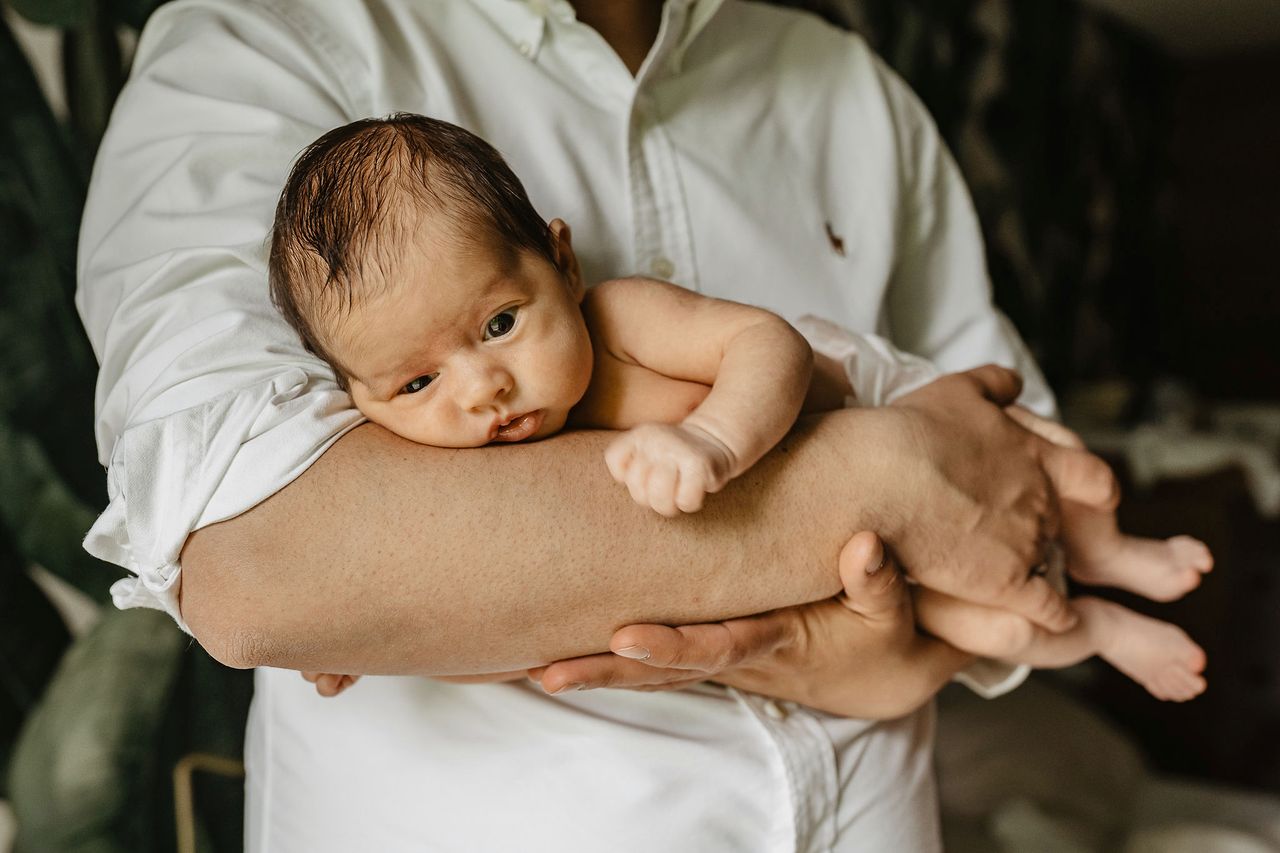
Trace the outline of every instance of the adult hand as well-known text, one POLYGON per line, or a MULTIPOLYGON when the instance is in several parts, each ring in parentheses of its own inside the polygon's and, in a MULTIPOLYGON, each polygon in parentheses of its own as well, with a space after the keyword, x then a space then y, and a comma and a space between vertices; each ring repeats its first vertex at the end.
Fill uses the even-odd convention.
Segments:
POLYGON ((612 636, 609 653, 561 661, 529 671, 548 693, 606 687, 642 690, 668 690, 707 680, 800 703, 838 715, 883 719, 904 715, 924 703, 972 657, 916 632, 908 589, 899 570, 874 533, 858 533, 840 552, 839 569, 844 591, 835 598, 740 619, 674 628, 653 624, 625 626, 612 636))
POLYGON ((1015 401, 1022 384, 1014 372, 990 364, 964 373, 946 376, 902 398, 893 407, 902 410, 917 464, 897 460, 916 500, 899 502, 899 514, 889 514, 879 530, 910 576, 924 586, 965 600, 1014 611, 1055 633, 1070 628, 1076 619, 1063 598, 1036 569, 1044 563, 1049 543, 1059 534, 1060 500, 1103 510, 1113 509, 1119 496, 1115 478, 1106 464, 1079 445, 1055 443, 1056 433, 1044 428, 1031 430, 1045 422, 1018 409, 1013 417, 1003 409, 1015 401))

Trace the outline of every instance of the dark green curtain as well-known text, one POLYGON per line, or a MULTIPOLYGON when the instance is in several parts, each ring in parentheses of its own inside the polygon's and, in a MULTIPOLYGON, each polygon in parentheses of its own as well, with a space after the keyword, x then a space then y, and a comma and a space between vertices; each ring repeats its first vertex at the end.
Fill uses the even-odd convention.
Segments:
MULTIPOLYGON (((152 0, 9 0, 9 9, 35 23, 59 28, 68 119, 55 118, 7 22, 0 20, 0 315, 0 518, 0 797, 10 799, 19 821, 18 853, 73 851, 167 851, 175 848, 171 770, 180 756, 196 751, 239 758, 251 683, 249 674, 219 667, 163 614, 152 611, 116 611, 108 605, 95 628, 74 643, 60 616, 26 569, 37 563, 97 602, 107 603, 107 587, 124 572, 89 556, 79 543, 106 501, 104 472, 96 460, 92 424, 96 362, 74 309, 76 238, 93 155, 126 72, 117 30, 141 25, 157 4, 152 0)), ((239 785, 197 778, 195 831, 203 850, 238 850, 242 812, 239 785)))
POLYGON ((930 109, 970 185, 984 233, 996 300, 1026 337, 1054 387, 1061 392, 1079 381, 1124 376, 1141 386, 1151 379, 1151 354, 1140 345, 1149 339, 1160 281, 1168 281, 1173 248, 1168 137, 1171 129, 1172 67, 1168 59, 1147 41, 1083 4, 1069 0, 799 0, 793 3, 859 32, 903 75, 930 109))

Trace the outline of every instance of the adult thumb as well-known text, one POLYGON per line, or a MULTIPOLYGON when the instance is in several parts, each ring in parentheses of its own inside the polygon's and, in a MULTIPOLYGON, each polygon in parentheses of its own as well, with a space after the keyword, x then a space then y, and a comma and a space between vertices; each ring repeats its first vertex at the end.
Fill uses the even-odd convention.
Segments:
POLYGON ((1005 406, 1013 404, 1022 392, 1022 377, 1017 372, 995 364, 987 364, 965 371, 962 375, 968 378, 985 398, 998 405, 1005 406))
POLYGON ((903 608, 908 600, 908 592, 900 570, 877 535, 869 531, 863 531, 853 536, 841 551, 839 558, 839 572, 844 589, 839 598, 842 604, 868 621, 894 621, 901 618, 903 608))

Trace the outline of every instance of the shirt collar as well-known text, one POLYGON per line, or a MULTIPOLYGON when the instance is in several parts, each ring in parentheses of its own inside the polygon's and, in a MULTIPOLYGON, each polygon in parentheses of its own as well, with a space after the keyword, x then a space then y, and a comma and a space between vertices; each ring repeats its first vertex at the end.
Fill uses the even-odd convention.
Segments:
MULTIPOLYGON (((474 0, 520 51, 531 58, 536 57, 544 40, 548 19, 553 17, 562 21, 573 20, 576 16, 570 0, 474 0)), ((666 62, 672 72, 678 72, 688 48, 716 13, 725 0, 666 0, 666 4, 682 7, 685 21, 683 29, 666 62)), ((677 10, 665 10, 666 15, 677 10)))
POLYGON ((688 7, 684 31, 670 57, 669 66, 672 73, 679 73, 686 53, 694 41, 718 11, 725 0, 668 0, 668 2, 682 2, 688 7))

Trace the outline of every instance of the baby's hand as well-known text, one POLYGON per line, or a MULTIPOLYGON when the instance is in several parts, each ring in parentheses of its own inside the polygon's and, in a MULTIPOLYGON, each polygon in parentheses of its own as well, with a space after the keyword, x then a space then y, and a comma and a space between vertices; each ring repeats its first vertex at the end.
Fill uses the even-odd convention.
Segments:
POLYGON ((733 476, 736 459, 729 447, 708 432, 692 425, 645 424, 629 430, 614 441, 606 450, 605 460, 614 479, 626 485, 635 501, 669 517, 701 510, 705 494, 718 492, 733 476))
POLYGON ((336 696, 352 685, 359 679, 359 675, 349 675, 313 672, 300 672, 303 678, 314 685, 318 694, 327 698, 336 696))

